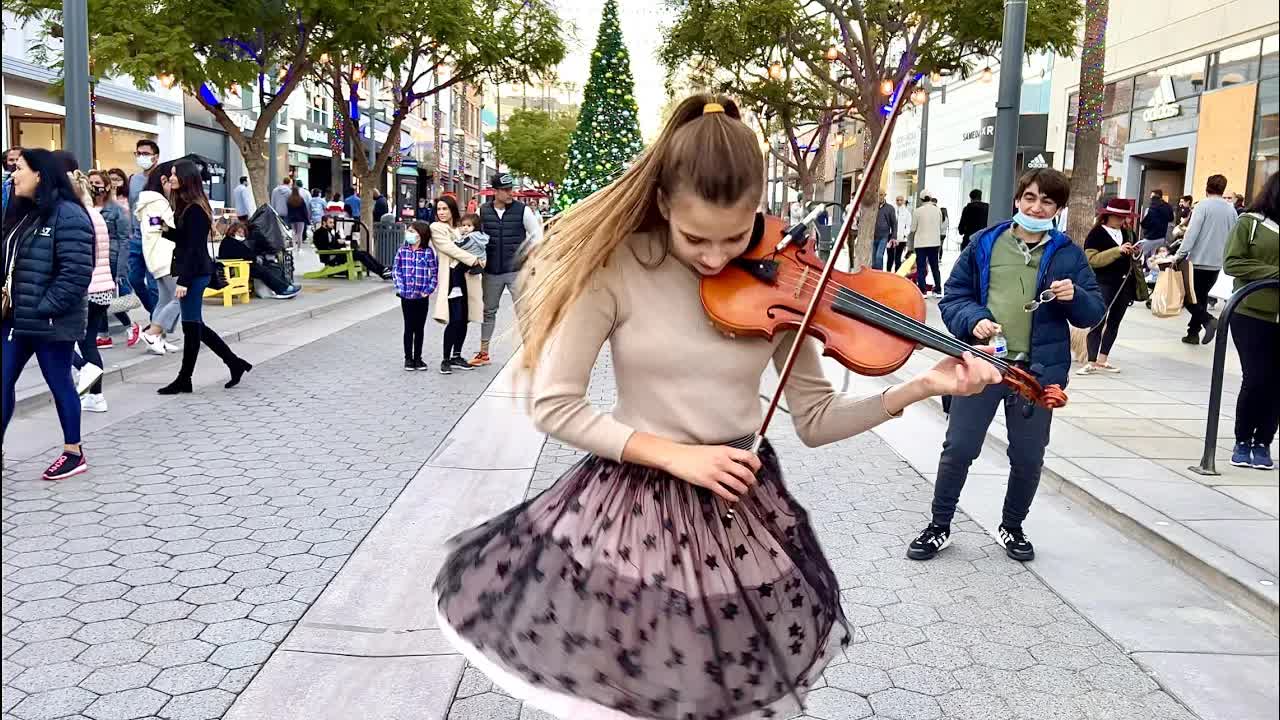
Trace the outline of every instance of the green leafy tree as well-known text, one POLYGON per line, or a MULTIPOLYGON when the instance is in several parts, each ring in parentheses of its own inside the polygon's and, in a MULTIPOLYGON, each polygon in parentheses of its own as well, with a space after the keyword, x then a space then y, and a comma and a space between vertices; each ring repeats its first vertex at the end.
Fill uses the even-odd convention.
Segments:
POLYGON ((563 181, 568 154, 569 141, 577 123, 576 116, 569 114, 554 115, 545 112, 529 110, 517 110, 511 114, 503 129, 489 134, 487 138, 494 146, 498 161, 507 164, 513 172, 531 178, 541 184, 559 184, 563 181))
POLYGON ((486 80, 508 83, 525 81, 556 66, 566 54, 560 21, 553 8, 543 0, 402 0, 361 9, 366 18, 334 34, 334 48, 325 72, 325 85, 343 93, 335 99, 336 116, 349 138, 359 138, 359 117, 352 117, 349 99, 360 78, 382 98, 377 109, 389 125, 385 140, 376 146, 372 160, 364 147, 352 152, 352 175, 360 181, 363 222, 372 223, 372 191, 385 174, 393 155, 400 153, 400 131, 405 117, 418 103, 429 102, 446 89, 461 91, 465 84, 477 85, 486 80))
MULTIPOLYGON (((968 74, 976 61, 993 56, 1001 42, 1003 1, 995 0, 667 0, 676 26, 683 30, 667 59, 702 63, 718 73, 730 91, 749 97, 766 79, 803 78, 800 91, 783 89, 780 97, 802 112, 840 111, 858 119, 867 138, 876 138, 888 119, 885 109, 888 100, 880 88, 887 79, 896 89, 908 86, 919 73, 968 74), (806 88, 824 87, 829 94, 806 92, 806 88)), ((1026 47, 1029 52, 1050 51, 1067 56, 1073 52, 1081 10, 1080 0, 1029 0, 1026 47)), ((868 264, 874 223, 862 223, 853 251, 856 265, 868 264)), ((878 179, 884 165, 866 167, 873 142, 863 143, 864 173, 878 179)), ((872 213, 877 193, 868 192, 863 201, 863 213, 872 213)))
MULTIPOLYGON (((334 30, 362 21, 362 7, 322 0, 154 0, 143 6, 128 0, 88 0, 91 71, 98 76, 130 77, 138 88, 145 89, 159 76, 165 84, 180 86, 210 112, 242 153, 256 198, 267 198, 268 132, 289 97, 331 43, 334 30), (242 115, 240 93, 250 92, 258 115, 249 130, 241 129, 242 115)), ((14 0, 4 5, 20 22, 37 24, 42 30, 42 49, 48 65, 61 69, 61 54, 52 41, 61 36, 61 0, 14 0)))
POLYGON ((603 187, 627 167, 643 148, 628 52, 620 30, 616 0, 606 0, 579 119, 570 144, 565 180, 557 196, 557 208, 563 210, 603 187))

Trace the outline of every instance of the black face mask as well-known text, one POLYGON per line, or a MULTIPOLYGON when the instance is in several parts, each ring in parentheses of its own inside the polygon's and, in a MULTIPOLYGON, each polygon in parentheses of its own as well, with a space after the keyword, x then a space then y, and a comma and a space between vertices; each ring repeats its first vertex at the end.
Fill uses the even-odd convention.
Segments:
POLYGON ((11 174, 11 173, 15 172, 16 168, 16 163, 4 163, 4 171, 11 174))

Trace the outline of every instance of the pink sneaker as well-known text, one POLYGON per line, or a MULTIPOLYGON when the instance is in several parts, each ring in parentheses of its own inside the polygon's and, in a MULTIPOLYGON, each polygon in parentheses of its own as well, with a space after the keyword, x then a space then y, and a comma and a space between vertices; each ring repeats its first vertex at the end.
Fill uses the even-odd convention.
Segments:
POLYGON ((111 348, 114 346, 114 342, 112 338, 108 336, 106 337, 100 336, 96 338, 96 348, 111 348))
POLYGON ((140 339, 141 329, 138 323, 133 323, 127 331, 127 347, 133 348, 140 339))
POLYGON ((65 450, 62 455, 51 464, 42 475, 42 479, 49 481, 63 480, 83 473, 88 470, 87 462, 83 454, 76 454, 65 450))

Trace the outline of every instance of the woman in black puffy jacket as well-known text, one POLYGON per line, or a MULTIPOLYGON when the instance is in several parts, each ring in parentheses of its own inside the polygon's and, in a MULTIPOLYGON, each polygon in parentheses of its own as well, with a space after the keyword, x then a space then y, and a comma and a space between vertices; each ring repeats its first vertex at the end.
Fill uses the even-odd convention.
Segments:
POLYGON ((178 377, 170 384, 158 389, 158 394, 167 395, 193 392, 192 377, 202 342, 227 365, 231 378, 223 387, 230 388, 237 385, 244 373, 252 369, 252 365, 236 355, 215 331, 204 324, 202 317, 203 296, 216 266, 209 250, 213 216, 204 191, 201 169, 193 162, 179 159, 173 166, 169 183, 170 197, 177 229, 165 230, 164 236, 175 243, 171 272, 176 279, 176 296, 180 302, 183 333, 183 354, 178 377))
POLYGON ((94 265, 95 235, 87 210, 81 203, 53 153, 39 149, 23 149, 13 176, 15 203, 5 225, 0 257, 6 301, 2 325, 3 427, 0 439, 12 418, 16 401, 15 387, 25 365, 35 356, 52 394, 63 433, 64 451, 43 474, 45 480, 61 480, 88 470, 81 444, 80 429, 81 405, 71 373, 74 344, 84 337, 87 320, 87 291, 94 265))

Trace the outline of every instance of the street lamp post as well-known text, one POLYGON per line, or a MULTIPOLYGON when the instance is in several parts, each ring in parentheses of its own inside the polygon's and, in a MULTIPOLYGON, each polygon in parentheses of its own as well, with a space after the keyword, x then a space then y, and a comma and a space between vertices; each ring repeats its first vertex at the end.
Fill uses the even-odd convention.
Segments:
POLYGON ((1020 93, 1026 24, 1027 0, 1005 0, 1004 13, 1003 41, 992 175, 990 222, 994 223, 1006 220, 1011 216, 1015 180, 1019 127, 1020 93))
POLYGON ((929 117, 930 95, 933 89, 931 79, 927 76, 922 79, 921 89, 924 93, 925 102, 921 105, 921 115, 919 133, 919 141, 916 194, 918 204, 918 196, 925 188, 925 181, 927 169, 927 138, 929 117))
POLYGON ((64 48, 64 104, 66 112, 66 149, 75 157, 81 168, 87 170, 93 167, 93 132, 90 101, 87 14, 87 0, 63 0, 64 48))

